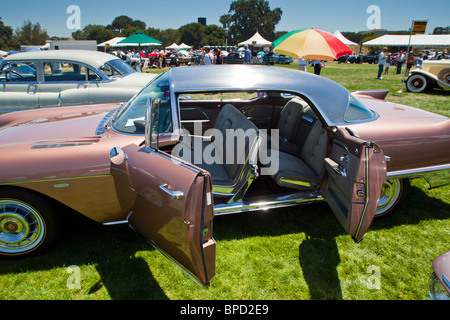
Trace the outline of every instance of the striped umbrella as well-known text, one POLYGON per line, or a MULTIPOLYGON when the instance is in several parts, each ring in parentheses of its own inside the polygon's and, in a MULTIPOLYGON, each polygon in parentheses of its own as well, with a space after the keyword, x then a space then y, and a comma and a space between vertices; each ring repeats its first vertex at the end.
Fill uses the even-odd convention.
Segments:
POLYGON ((288 55, 296 58, 301 57, 305 59, 334 60, 341 56, 345 55, 352 54, 352 50, 341 41, 330 33, 312 28, 292 31, 279 38, 272 43, 275 53, 288 55))

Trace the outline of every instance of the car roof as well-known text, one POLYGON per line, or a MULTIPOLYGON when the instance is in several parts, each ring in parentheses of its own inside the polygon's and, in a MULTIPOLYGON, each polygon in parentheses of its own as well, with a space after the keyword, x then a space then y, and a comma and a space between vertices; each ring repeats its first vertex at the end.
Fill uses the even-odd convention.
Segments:
POLYGON ((35 61, 42 60, 58 60, 62 59, 72 61, 77 61, 98 68, 108 61, 118 58, 114 55, 102 52, 89 50, 46 50, 44 51, 35 51, 19 53, 13 54, 5 58, 4 57, 4 61, 14 61, 31 60, 35 61))
POLYGON ((319 111, 329 125, 345 123, 344 117, 350 101, 350 94, 348 90, 340 85, 326 78, 313 74, 297 70, 280 67, 256 65, 210 65, 208 66, 193 66, 173 68, 169 70, 173 90, 178 93, 185 92, 220 91, 281 91, 299 94, 309 100, 319 111))

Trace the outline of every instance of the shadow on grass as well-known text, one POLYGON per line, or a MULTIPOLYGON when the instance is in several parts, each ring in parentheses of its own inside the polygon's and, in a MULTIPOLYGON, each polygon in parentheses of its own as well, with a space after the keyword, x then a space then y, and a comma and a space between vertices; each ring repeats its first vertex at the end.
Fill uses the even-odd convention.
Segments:
MULTIPOLYGON (((275 236, 294 233, 304 233, 306 237, 299 245, 299 265, 309 289, 311 300, 343 300, 341 282, 338 275, 337 268, 341 261, 335 237, 346 235, 346 233, 339 223, 326 203, 320 203, 303 206, 277 209, 267 213, 252 213, 240 215, 218 217, 215 221, 215 238, 220 244, 220 240, 245 238, 255 236, 275 236)), ((445 220, 450 218, 450 205, 439 199, 430 197, 418 187, 410 187, 407 196, 391 216, 381 219, 376 219, 372 224, 369 230, 387 230, 402 225, 414 225, 426 220, 445 220)))
MULTIPOLYGON (((88 297, 105 287, 112 300, 143 299, 164 300, 168 298, 155 279, 146 261, 136 256, 137 251, 153 250, 140 235, 131 230, 127 225, 103 226, 81 217, 71 219, 65 235, 53 249, 44 255, 15 261, 2 261, 0 265, 0 274, 30 272, 77 265, 79 266, 94 265, 101 279, 86 282, 88 297)), ((230 239, 243 239, 255 236, 277 236, 286 234, 305 233, 306 239, 299 244, 299 265, 309 289, 311 299, 316 300, 326 299, 339 300, 343 298, 340 281, 337 270, 340 258, 335 237, 345 235, 345 232, 325 202, 303 206, 276 209, 271 211, 219 216, 215 218, 214 236, 217 242, 230 239)), ((369 230, 389 229, 401 225, 415 224, 428 219, 441 220, 449 219, 450 205, 441 200, 428 196, 421 188, 411 187, 408 195, 395 213, 390 217, 375 221, 369 230)))

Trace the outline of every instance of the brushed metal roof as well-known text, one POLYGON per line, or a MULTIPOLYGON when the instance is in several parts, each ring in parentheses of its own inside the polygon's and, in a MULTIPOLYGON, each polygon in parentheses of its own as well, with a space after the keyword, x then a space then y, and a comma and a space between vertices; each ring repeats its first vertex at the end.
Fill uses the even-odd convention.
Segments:
POLYGON ((313 74, 291 69, 271 66, 253 65, 211 65, 209 66, 190 66, 173 68, 169 70, 169 76, 171 80, 172 89, 177 93, 186 92, 219 91, 280 91, 298 94, 310 101, 319 111, 328 125, 339 124, 345 123, 344 115, 349 105, 350 94, 348 90, 340 85, 326 78, 313 74))

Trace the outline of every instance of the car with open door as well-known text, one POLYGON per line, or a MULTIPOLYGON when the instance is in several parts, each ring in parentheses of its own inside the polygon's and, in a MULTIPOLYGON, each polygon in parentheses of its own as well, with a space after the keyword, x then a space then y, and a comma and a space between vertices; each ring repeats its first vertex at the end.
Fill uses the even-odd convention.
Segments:
POLYGON ((433 188, 449 183, 450 122, 447 117, 417 109, 386 102, 383 98, 386 92, 372 91, 350 93, 343 87, 327 79, 315 75, 277 67, 244 65, 218 65, 173 68, 159 75, 123 106, 109 104, 92 106, 56 108, 15 112, 0 116, 0 235, 0 255, 4 257, 22 257, 42 251, 51 244, 52 236, 58 229, 57 221, 62 212, 53 210, 55 203, 62 204, 102 224, 128 223, 158 249, 182 267, 189 275, 207 285, 215 272, 215 242, 213 236, 213 216, 306 204, 325 200, 345 230, 358 242, 369 229, 374 217, 391 213, 405 194, 409 178, 425 178, 433 188))

